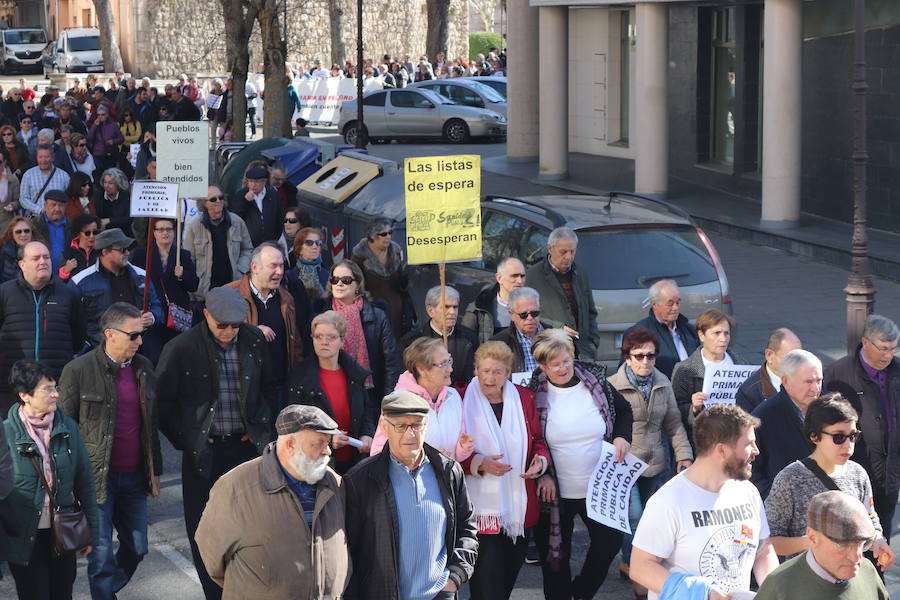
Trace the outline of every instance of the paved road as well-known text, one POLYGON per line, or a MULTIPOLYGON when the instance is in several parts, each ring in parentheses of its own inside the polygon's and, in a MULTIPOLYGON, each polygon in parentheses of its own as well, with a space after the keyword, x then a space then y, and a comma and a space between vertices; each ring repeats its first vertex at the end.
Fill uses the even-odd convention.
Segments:
MULTIPOLYGON (((808 348, 828 362, 844 355, 845 304, 842 290, 848 274, 844 270, 772 249, 713 235, 730 280, 737 327, 734 349, 749 361, 761 361, 761 350, 769 331, 780 326, 789 326, 797 332, 808 348)), ((193 571, 181 516, 180 455, 164 442, 165 474, 161 499, 150 502, 151 530, 151 552, 139 568, 134 579, 118 596, 123 600, 176 597, 180 600, 202 600, 202 594, 193 571)), ((458 146, 435 144, 391 144, 371 147, 372 153, 397 160, 404 157, 467 153, 498 154, 505 151, 503 144, 481 144, 458 146)), ((523 194, 547 193, 548 189, 507 177, 485 174, 484 193, 500 192, 523 194)), ((514 600, 536 600, 541 597, 540 568, 526 565, 522 568, 514 600)), ((900 305, 900 283, 876 279, 878 291, 876 308, 896 320, 900 317, 893 308, 900 305)), ((631 598, 630 587, 612 572, 597 598, 605 600, 631 598)), ((81 560, 75 599, 89 599, 85 569, 86 561, 81 560)), ((894 567, 888 575, 891 591, 900 595, 900 567, 894 567)), ((0 582, 0 598, 13 598, 15 593, 9 576, 0 582)), ((585 549, 585 534, 582 527, 575 540, 578 565, 585 549)), ((895 551, 900 550, 900 537, 896 537, 895 551)))

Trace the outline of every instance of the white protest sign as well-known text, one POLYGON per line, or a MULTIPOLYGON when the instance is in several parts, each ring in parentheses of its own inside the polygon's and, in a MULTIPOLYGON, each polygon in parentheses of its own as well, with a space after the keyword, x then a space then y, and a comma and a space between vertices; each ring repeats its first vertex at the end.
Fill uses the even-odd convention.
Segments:
MULTIPOLYGON (((342 103, 346 101, 354 100, 357 94, 356 79, 348 79, 330 78, 305 79, 293 84, 297 90, 299 101, 297 109, 299 116, 310 122, 328 122, 337 123, 340 119, 339 111, 342 103)), ((383 87, 379 79, 372 78, 364 81, 364 93, 383 87)))
POLYGON ((218 109, 221 103, 222 97, 221 95, 217 95, 212 93, 207 93, 207 107, 210 109, 218 109))
POLYGON ((137 158, 141 148, 141 144, 130 144, 129 150, 131 157, 129 161, 132 167, 136 167, 137 162, 137 158))
POLYGON ((590 518, 609 527, 628 533, 632 533, 629 521, 629 504, 632 488, 648 465, 630 453, 626 454, 623 462, 615 462, 615 446, 604 441, 601 456, 589 480, 586 498, 587 513, 590 518))
POLYGON ((178 192, 179 186, 176 184, 157 181, 139 180, 133 183, 131 195, 131 217, 177 218, 178 192))
POLYGON ((198 121, 160 121, 157 125, 157 176, 159 180, 179 184, 179 196, 184 197, 204 197, 207 192, 209 168, 209 150, 208 146, 209 130, 209 123, 198 121))
POLYGON ((512 383, 526 387, 527 387, 531 380, 532 372, 527 371, 525 372, 520 372, 512 373, 511 378, 512 383))
POLYGON ((730 404, 735 404, 735 393, 742 383, 753 373, 760 369, 759 365, 719 365, 714 364, 706 366, 702 391, 708 397, 703 405, 708 406, 719 403, 730 404))

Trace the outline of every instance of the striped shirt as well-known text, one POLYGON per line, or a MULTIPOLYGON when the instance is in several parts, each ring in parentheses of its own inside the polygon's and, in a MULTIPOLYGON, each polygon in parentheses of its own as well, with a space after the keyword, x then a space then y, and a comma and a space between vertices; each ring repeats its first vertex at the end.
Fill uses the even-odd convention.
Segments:
POLYGON ((43 210, 45 193, 50 190, 65 191, 69 183, 69 175, 63 170, 57 167, 51 167, 51 173, 45 175, 37 165, 25 172, 22 177, 20 192, 20 205, 27 213, 39 214, 43 210), (50 182, 44 188, 44 184, 50 178, 50 182), (38 195, 43 186, 43 192, 38 195))
POLYGON ((218 378, 218 399, 210 431, 210 435, 225 435, 241 432, 245 430, 240 408, 240 368, 237 347, 236 338, 226 349, 216 342, 220 355, 218 378))

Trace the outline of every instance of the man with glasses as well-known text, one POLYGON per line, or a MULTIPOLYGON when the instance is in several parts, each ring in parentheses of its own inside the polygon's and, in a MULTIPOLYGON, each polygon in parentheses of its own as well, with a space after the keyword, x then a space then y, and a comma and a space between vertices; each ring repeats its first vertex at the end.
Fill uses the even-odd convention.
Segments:
POLYGON ((20 190, 20 204, 25 211, 34 215, 42 213, 45 196, 48 190, 66 190, 69 183, 69 176, 67 172, 54 164, 54 148, 51 141, 50 145, 39 143, 36 150, 37 165, 27 170, 23 175, 20 190))
POLYGON ((88 571, 92 599, 111 600, 129 581, 148 550, 148 496, 159 497, 162 462, 157 424, 156 380, 152 363, 138 352, 145 326, 139 309, 129 303, 115 302, 104 311, 99 324, 103 339, 99 347, 67 364, 59 380, 60 391, 59 404, 66 415, 78 422, 90 455, 100 513, 100 529, 94 534, 100 540, 88 557, 88 571), (118 548, 114 550, 113 535, 114 527, 119 541, 118 548))
POLYGON ((275 381, 264 335, 258 328, 245 322, 248 314, 248 304, 235 288, 219 287, 207 292, 202 322, 188 331, 184 332, 165 345, 157 370, 160 411, 160 428, 176 449, 182 451, 182 488, 185 523, 194 561, 207 600, 222 598, 222 589, 207 574, 195 540, 195 533, 213 486, 220 477, 233 468, 260 455, 274 438, 275 398, 275 381))
POLYGON ((857 599, 864 600, 886 600, 890 597, 874 566, 862 555, 876 536, 876 531, 862 503, 857 499, 842 491, 826 491, 815 496, 807 509, 809 549, 776 568, 760 587, 756 600, 793 600, 799 598, 814 598, 818 600, 857 599))
MULTIPOLYGON (((540 322, 541 309, 539 292, 529 287, 517 287, 510 292, 508 298, 508 315, 510 319, 510 325, 494 336, 492 340, 504 342, 513 352, 513 362, 512 373, 531 373, 539 366, 532 354, 531 347, 533 339, 548 326, 540 322)), ((515 377, 514 382, 520 382, 515 377)))
POLYGON ((7 97, 0 106, 0 110, 9 123, 16 123, 18 114, 22 111, 23 102, 19 88, 13 86, 8 93, 7 97))
POLYGON ((184 233, 183 248, 191 253, 200 281, 196 292, 191 293, 197 303, 202 303, 208 291, 213 288, 220 287, 240 278, 250 270, 250 258, 253 248, 249 231, 243 220, 236 214, 226 209, 225 197, 218 186, 209 186, 206 198, 197 200, 197 207, 201 214, 186 224, 184 233))
POLYGON ((497 264, 495 277, 496 283, 486 285, 474 300, 467 307, 462 324, 475 332, 478 337, 479 345, 491 339, 511 325, 510 312, 510 292, 525 285, 525 266, 517 257, 507 257, 497 264))
POLYGON ((892 319, 874 314, 867 318, 860 344, 854 352, 832 364, 824 373, 824 390, 831 392, 838 392, 853 405, 860 416, 858 426, 863 435, 856 445, 852 459, 862 465, 868 473, 872 484, 875 509, 881 521, 886 538, 889 542, 893 518, 900 488, 900 380, 900 363, 896 357, 900 331, 892 319))
MULTIPOLYGON (((42 242, 32 241, 21 247, 19 265, 21 276, 0 285, 0 372, 9 373, 12 365, 18 360, 36 361, 48 367, 56 380, 67 362, 82 349, 86 335, 81 299, 76 290, 53 276, 49 249, 42 242)), ((6 377, 0 377, 0 410, 4 415, 15 400, 6 377)), ((23 222, 17 227, 25 227, 23 222)))
MULTIPOLYGON (((81 292, 89 340, 94 345, 100 345, 103 339, 103 333, 99 325, 101 316, 113 303, 123 302, 139 308, 143 306, 145 271, 129 263, 130 248, 134 245, 135 240, 127 236, 118 228, 105 230, 96 236, 95 248, 100 252, 97 262, 73 276, 70 281, 81 292)), ((142 329, 148 329, 155 323, 162 323, 162 311, 159 299, 152 284, 149 293, 149 311, 140 314, 142 329)))
POLYGON ((346 597, 362 600, 388 598, 425 598, 437 600, 454 600, 459 589, 472 575, 477 556, 477 529, 460 464, 424 443, 430 405, 421 397, 409 391, 395 391, 383 399, 379 427, 387 436, 387 449, 363 461, 348 472, 343 479, 346 492, 346 532, 353 568, 346 597))

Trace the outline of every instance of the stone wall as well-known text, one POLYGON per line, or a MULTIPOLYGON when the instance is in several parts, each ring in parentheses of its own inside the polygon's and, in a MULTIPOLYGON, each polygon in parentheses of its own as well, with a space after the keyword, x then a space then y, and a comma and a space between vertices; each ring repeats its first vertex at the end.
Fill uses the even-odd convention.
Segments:
MULTIPOLYGON (((202 3, 195 0, 135 0, 136 35, 133 40, 121 40, 122 44, 133 44, 135 64, 126 66, 133 74, 164 78, 176 76, 180 73, 222 73, 226 71, 223 17, 217 0, 202 3)), ((378 62, 383 54, 419 56, 424 53, 427 23, 425 0, 415 0, 399 3, 393 0, 365 0, 363 22, 365 56, 378 62)), ((321 58, 324 64, 332 61, 328 0, 288 0, 288 61, 310 68, 315 58, 321 58)), ((449 55, 466 57, 468 53, 468 12, 465 0, 452 0, 449 48, 449 55)), ((342 4, 344 25, 342 38, 345 42, 346 58, 356 61, 356 0, 337 0, 342 4)), ((251 40, 251 71, 255 71, 261 60, 258 25, 251 40)))

